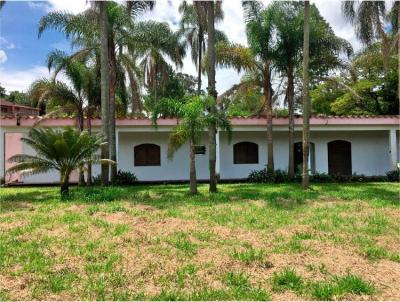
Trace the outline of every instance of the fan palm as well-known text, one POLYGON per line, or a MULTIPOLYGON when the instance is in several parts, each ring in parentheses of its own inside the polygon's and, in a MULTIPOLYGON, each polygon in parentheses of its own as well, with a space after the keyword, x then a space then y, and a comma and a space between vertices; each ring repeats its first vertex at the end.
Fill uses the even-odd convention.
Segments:
POLYGON ((99 135, 90 135, 85 131, 82 132, 71 127, 67 127, 62 130, 57 130, 50 128, 32 128, 28 134, 28 136, 21 139, 24 143, 32 147, 36 155, 21 154, 15 155, 9 158, 9 162, 16 164, 6 171, 9 173, 21 172, 27 174, 34 174, 45 173, 53 169, 59 171, 60 175, 61 195, 64 196, 69 193, 69 181, 72 171, 83 168, 85 164, 99 162, 113 163, 108 160, 102 160, 94 154, 99 149, 103 142, 103 137, 99 135))

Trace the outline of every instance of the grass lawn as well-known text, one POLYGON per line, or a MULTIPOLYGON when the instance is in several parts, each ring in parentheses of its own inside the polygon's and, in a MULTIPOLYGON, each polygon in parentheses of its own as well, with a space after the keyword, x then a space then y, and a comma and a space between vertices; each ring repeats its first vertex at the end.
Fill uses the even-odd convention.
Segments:
POLYGON ((299 184, 269 185, 238 184, 220 185, 220 192, 209 196, 206 185, 200 186, 200 195, 192 197, 187 194, 187 185, 117 187, 105 188, 72 188, 70 200, 59 201, 59 188, 0 188, 0 299, 25 300, 37 299, 56 300, 94 299, 111 300, 151 299, 156 300, 269 300, 309 299, 314 300, 341 299, 400 300, 400 217, 399 184, 394 183, 313 184, 312 191, 304 193, 299 184))

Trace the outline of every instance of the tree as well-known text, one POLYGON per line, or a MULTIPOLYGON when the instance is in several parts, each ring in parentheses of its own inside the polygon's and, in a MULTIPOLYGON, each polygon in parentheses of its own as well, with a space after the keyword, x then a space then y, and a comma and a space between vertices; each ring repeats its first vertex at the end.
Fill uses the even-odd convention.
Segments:
POLYGON ((113 163, 108 160, 100 160, 95 154, 103 142, 103 137, 99 135, 90 135, 85 131, 81 132, 70 127, 67 127, 62 130, 57 130, 49 128, 32 128, 27 137, 21 138, 22 141, 30 146, 38 155, 17 154, 8 159, 10 163, 17 163, 6 172, 9 173, 22 172, 28 174, 34 174, 45 173, 53 169, 59 171, 60 174, 61 196, 66 196, 69 192, 69 181, 72 171, 83 168, 87 163, 103 162, 108 164, 113 163))
MULTIPOLYGON (((207 52, 208 68, 207 72, 208 80, 208 86, 207 88, 209 96, 214 99, 214 102, 210 104, 208 110, 211 115, 215 115, 218 111, 216 104, 217 95, 215 77, 216 64, 215 47, 215 12, 214 1, 209 1, 204 5, 206 5, 207 17, 207 31, 208 35, 207 46, 207 52)), ((210 123, 208 132, 209 134, 209 170, 210 174, 209 185, 209 192, 217 192, 216 158, 216 143, 217 125, 210 123)))
MULTIPOLYGON (((207 28, 207 13, 205 5, 200 1, 196 1, 192 4, 188 4, 185 0, 179 7, 179 12, 182 14, 180 22, 180 32, 184 37, 188 46, 190 47, 191 51, 192 60, 196 67, 198 75, 197 78, 197 94, 200 95, 202 82, 202 67, 203 55, 207 50, 206 44, 207 28)), ((215 21, 217 22, 223 19, 223 13, 221 9, 221 5, 217 3, 215 6, 215 21)), ((227 39, 221 31, 215 30, 216 41, 227 41, 227 39)))
POLYGON ((310 121, 311 104, 309 94, 309 49, 310 19, 310 5, 309 1, 304 1, 304 35, 303 58, 303 145, 302 149, 303 155, 303 165, 302 182, 304 190, 309 188, 309 170, 308 166, 309 152, 310 128, 309 119, 310 121))
POLYGON ((386 5, 385 1, 342 1, 342 12, 344 16, 354 27, 357 38, 365 45, 370 45, 378 39, 381 41, 381 50, 383 57, 383 65, 386 70, 387 68, 391 50, 390 33, 386 31, 386 24, 388 21, 388 16, 386 12, 386 5))
MULTIPOLYGON (((107 1, 102 1, 98 3, 100 11, 99 25, 100 29, 100 34, 101 46, 100 50, 101 82, 101 111, 102 129, 102 133, 107 139, 108 144, 109 142, 110 135, 109 128, 109 121, 110 109, 109 102, 110 92, 109 53, 108 49, 110 41, 109 40, 108 20, 107 11, 107 1)), ((108 165, 102 163, 101 170, 102 185, 107 186, 109 181, 109 170, 108 165)), ((101 154, 102 158, 109 158, 110 155, 108 146, 104 144, 102 145, 101 154)))
POLYGON ((196 166, 195 163, 195 147, 201 138, 201 136, 210 125, 216 126, 228 132, 229 138, 231 133, 231 125, 224 111, 213 111, 213 113, 208 113, 206 109, 216 105, 214 99, 210 97, 201 97, 197 96, 191 98, 186 104, 182 105, 177 101, 174 106, 171 102, 168 104, 169 112, 164 112, 164 116, 166 115, 180 117, 178 125, 173 129, 171 135, 170 133, 168 148, 168 157, 172 157, 175 152, 185 143, 189 141, 190 175, 190 194, 197 194, 196 166), (170 109, 175 108, 175 110, 170 109))
POLYGON ((6 89, 2 86, 0 84, 0 97, 4 97, 8 94, 6 94, 6 89))

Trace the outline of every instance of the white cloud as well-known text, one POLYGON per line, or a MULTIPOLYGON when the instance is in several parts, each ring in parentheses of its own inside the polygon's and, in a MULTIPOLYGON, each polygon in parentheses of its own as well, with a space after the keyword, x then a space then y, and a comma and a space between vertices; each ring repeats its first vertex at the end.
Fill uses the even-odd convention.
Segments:
POLYGON ((51 0, 46 2, 42 1, 29 1, 28 4, 31 8, 35 9, 39 9, 43 10, 47 12, 55 11, 57 10, 68 11, 72 13, 78 13, 84 11, 89 5, 88 1, 84 0, 51 0))
POLYGON ((5 63, 7 60, 7 55, 5 51, 4 50, 0 50, 0 64, 5 63))
POLYGON ((16 47, 14 43, 9 41, 9 40, 4 37, 0 36, 0 43, 1 47, 5 47, 7 49, 14 49, 16 47))
POLYGON ((35 66, 25 70, 14 70, 16 71, 5 70, 4 68, 0 68, 0 81, 2 86, 5 87, 8 92, 16 90, 22 91, 26 91, 31 86, 32 82, 43 77, 48 77, 49 73, 47 68, 43 66, 35 66))

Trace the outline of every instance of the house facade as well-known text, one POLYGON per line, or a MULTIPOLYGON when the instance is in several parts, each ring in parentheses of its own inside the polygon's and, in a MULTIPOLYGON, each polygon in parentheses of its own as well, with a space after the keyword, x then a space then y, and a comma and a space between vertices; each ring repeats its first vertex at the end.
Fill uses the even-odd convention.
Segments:
MULTIPOLYGON (((310 166, 311 172, 348 175, 356 173, 369 176, 382 175, 394 168, 399 160, 399 116, 329 117, 311 117, 311 131, 310 166)), ((117 157, 118 169, 135 173, 140 181, 181 181, 189 179, 189 145, 185 145, 177 151, 172 159, 167 158, 168 137, 171 130, 177 123, 177 119, 159 119, 157 128, 146 118, 124 118, 116 121, 117 157)), ((251 171, 264 168, 267 160, 266 119, 261 117, 233 118, 231 140, 226 132, 219 131, 217 137, 217 171, 221 180, 236 180, 245 179, 251 171)), ((0 147, 1 156, 0 175, 7 182, 22 182, 27 184, 54 183, 59 181, 57 172, 28 176, 17 174, 9 175, 4 172, 12 165, 6 159, 17 153, 34 153, 19 140, 36 124, 47 127, 75 126, 77 122, 73 118, 47 119, 40 122, 40 117, 25 116, 18 120, 12 116, 3 116, 0 120, 1 124, 0 147)), ((274 156, 275 169, 287 170, 289 153, 288 142, 288 118, 275 118, 273 122, 274 156)), ((208 154, 207 135, 205 131, 196 148, 196 159, 197 177, 201 180, 208 180, 208 154)), ((294 153, 296 168, 300 168, 302 163, 301 147, 302 131, 302 118, 295 118, 295 138, 294 153)), ((95 118, 92 122, 94 132, 100 131, 101 121, 95 118)), ((100 166, 93 166, 93 175, 100 174, 100 166)), ((76 172, 72 181, 77 179, 76 172)))

